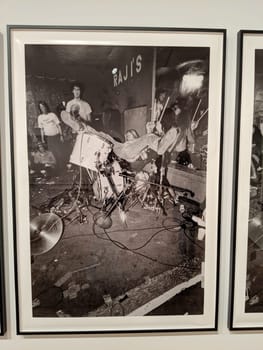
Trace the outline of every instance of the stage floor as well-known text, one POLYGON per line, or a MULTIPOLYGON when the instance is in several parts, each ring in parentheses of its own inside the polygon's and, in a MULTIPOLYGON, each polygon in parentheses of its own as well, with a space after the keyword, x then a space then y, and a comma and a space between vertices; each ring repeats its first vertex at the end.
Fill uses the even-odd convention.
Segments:
MULTIPOLYGON (((201 273, 201 265, 205 257, 204 251, 205 241, 197 241, 197 228, 190 228, 180 212, 180 204, 168 203, 166 207, 167 212, 166 216, 148 209, 143 209, 139 203, 127 212, 126 225, 121 221, 118 208, 112 213, 113 226, 105 231, 94 224, 93 215, 98 211, 93 206, 83 210, 84 218, 82 223, 77 219, 72 222, 64 219, 64 229, 62 237, 55 247, 48 252, 34 257, 32 261, 32 277, 33 313, 34 317, 80 316, 99 316, 126 315, 170 289, 187 281, 201 273), (112 302, 118 301, 120 308, 111 308, 112 302)), ((155 315, 192 314, 201 314, 203 310, 203 290, 200 283, 173 297, 149 314, 155 315)), ((31 192, 32 218, 40 213, 39 207, 55 195, 71 186, 74 173, 69 172, 51 181, 38 181, 30 186, 31 192)), ((72 220, 77 212, 73 213, 69 216, 72 220)))

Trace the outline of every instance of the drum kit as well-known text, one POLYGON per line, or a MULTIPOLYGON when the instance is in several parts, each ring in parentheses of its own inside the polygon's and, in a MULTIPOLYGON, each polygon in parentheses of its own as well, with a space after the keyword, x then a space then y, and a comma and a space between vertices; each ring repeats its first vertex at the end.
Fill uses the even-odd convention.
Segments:
MULTIPOLYGON (((96 208, 97 212, 93 216, 93 223, 103 229, 109 229, 112 225, 111 213, 118 207, 121 220, 125 222, 126 213, 138 203, 145 209, 149 209, 158 214, 162 212, 166 216, 164 205, 165 196, 169 196, 169 192, 167 186, 163 186, 155 182, 151 174, 146 171, 141 171, 135 174, 131 171, 122 168, 120 160, 112 153, 112 145, 109 141, 97 135, 83 132, 78 134, 70 159, 70 162, 79 167, 79 182, 74 181, 73 186, 69 189, 52 198, 42 210, 41 214, 31 220, 30 228, 31 248, 31 252, 32 256, 43 254, 53 248, 61 238, 64 230, 63 220, 69 220, 69 223, 77 218, 82 224, 85 220, 84 210, 91 212, 90 207, 96 208), (84 171, 88 174, 89 190, 85 189, 82 181, 84 177, 82 173, 84 171), (78 214, 71 220, 70 216, 74 211, 78 214)), ((194 196, 192 192, 186 189, 176 188, 183 197, 194 196)))

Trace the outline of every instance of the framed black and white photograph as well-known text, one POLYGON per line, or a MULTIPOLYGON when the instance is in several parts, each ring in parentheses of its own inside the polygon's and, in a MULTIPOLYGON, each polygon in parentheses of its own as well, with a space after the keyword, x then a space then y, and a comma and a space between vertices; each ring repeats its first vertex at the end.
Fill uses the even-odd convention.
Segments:
POLYGON ((215 330, 217 325, 221 171, 224 79, 225 49, 225 30, 205 29, 83 27, 8 26, 9 69, 13 172, 17 321, 19 334, 48 333, 80 333, 190 331, 215 330))
POLYGON ((263 31, 241 31, 239 34, 238 69, 237 102, 237 129, 235 183, 234 191, 233 232, 233 276, 230 323, 230 329, 263 329, 263 276, 262 272, 263 262, 263 186, 263 164, 263 85, 263 31))

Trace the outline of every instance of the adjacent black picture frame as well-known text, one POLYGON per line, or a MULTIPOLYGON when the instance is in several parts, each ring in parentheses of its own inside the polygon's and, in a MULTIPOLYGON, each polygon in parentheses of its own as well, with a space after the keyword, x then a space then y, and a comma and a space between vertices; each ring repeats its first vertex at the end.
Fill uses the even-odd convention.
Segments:
POLYGON ((2 210, 2 206, 1 185, 1 178, 0 180, 0 335, 4 335, 6 331, 6 315, 5 294, 4 273, 4 248, 3 243, 4 245, 3 238, 3 231, 2 210))
POLYGON ((263 330, 262 290, 263 280, 261 271, 262 267, 261 261, 262 251, 262 172, 261 168, 262 156, 262 125, 263 121, 262 114, 263 99, 261 94, 262 88, 262 75, 263 31, 251 30, 241 30, 238 35, 237 72, 235 152, 233 192, 232 243, 231 251, 232 255, 229 327, 232 330, 263 330))
MULTIPOLYGON (((2 166, 1 168, 2 150, 0 145, 0 335, 4 335, 6 331, 6 315, 5 294, 4 271, 4 247, 3 226, 3 215, 2 211, 3 207, 2 198, 2 166)), ((0 53, 0 85, 1 91, 3 91, 4 71, 4 65, 3 63, 4 59, 3 40, 1 32, 0 35, 0 40, 1 44, 0 53)), ((3 98, 2 95, 0 98, 1 108, 0 114, 2 118, 4 112, 2 107, 3 103, 3 98)))
MULTIPOLYGON (((222 29, 114 27, 71 27, 49 26, 27 26, 9 25, 8 29, 9 71, 9 80, 12 154, 13 166, 13 181, 15 248, 16 299, 17 305, 17 333, 21 334, 128 333, 190 331, 211 331, 217 329, 218 304, 219 246, 221 191, 222 140, 223 120, 226 30, 222 29), (199 315, 151 316, 109 317, 72 317, 61 312, 54 316, 49 314, 45 317, 36 317, 33 313, 33 305, 40 301, 33 300, 32 295, 31 264, 33 263, 30 236, 29 211, 30 207, 29 198, 29 185, 27 136, 26 63, 25 47, 31 47, 35 45, 60 45, 67 46, 71 45, 111 46, 116 45, 124 48, 133 46, 155 48, 155 47, 190 48, 194 51, 198 47, 207 48, 209 52, 209 58, 207 64, 209 75, 209 94, 207 110, 202 113, 208 113, 208 143, 207 158, 206 209, 200 225, 205 252, 205 260, 200 267, 198 279, 204 286, 204 296, 203 313, 199 315)), ((105 304, 112 302, 105 297, 105 304)), ((122 83, 123 79, 119 79, 116 84, 122 83)), ((38 65, 35 59, 34 64, 38 65)))

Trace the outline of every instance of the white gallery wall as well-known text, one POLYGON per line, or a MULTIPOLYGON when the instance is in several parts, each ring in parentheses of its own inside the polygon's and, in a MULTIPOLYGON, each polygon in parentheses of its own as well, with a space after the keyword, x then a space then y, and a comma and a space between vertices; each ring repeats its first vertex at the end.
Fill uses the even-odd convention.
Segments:
POLYGON ((3 191, 4 240, 7 306, 7 333, 0 341, 0 350, 6 350, 61 349, 66 350, 74 348, 79 350, 86 349, 108 350, 127 349, 181 349, 188 350, 192 349, 213 350, 225 349, 238 350, 248 349, 259 350, 263 349, 263 332, 230 332, 227 327, 229 282, 230 252, 232 186, 232 178, 234 134, 237 40, 237 34, 240 29, 252 29, 263 30, 263 0, 157 0, 75 0, 71 1, 63 0, 0 0, 0 116, 2 157, 3 191), (209 28, 227 28, 224 135, 222 199, 221 240, 219 302, 219 328, 217 332, 197 333, 124 335, 42 336, 17 336, 16 331, 14 270, 13 255, 12 198, 10 158, 9 100, 7 49, 7 35, 6 28, 7 24, 20 25, 48 25, 119 26, 209 28))

